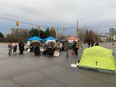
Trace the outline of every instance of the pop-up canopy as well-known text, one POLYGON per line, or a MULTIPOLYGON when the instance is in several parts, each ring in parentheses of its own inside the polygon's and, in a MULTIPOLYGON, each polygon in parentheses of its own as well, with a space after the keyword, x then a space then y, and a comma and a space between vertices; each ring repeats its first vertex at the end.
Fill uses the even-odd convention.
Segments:
POLYGON ((44 39, 44 41, 51 40, 56 40, 54 41, 58 40, 58 39, 51 36, 48 37, 44 39))
POLYGON ((37 41, 41 41, 43 40, 39 37, 35 36, 32 37, 28 39, 28 41, 39 40, 37 41))

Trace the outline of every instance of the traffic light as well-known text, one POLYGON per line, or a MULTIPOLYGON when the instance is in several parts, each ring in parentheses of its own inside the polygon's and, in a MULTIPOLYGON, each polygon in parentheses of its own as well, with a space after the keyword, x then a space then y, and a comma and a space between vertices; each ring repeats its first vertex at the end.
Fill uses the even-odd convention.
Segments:
POLYGON ((53 31, 55 31, 54 27, 50 29, 53 31))
POLYGON ((16 22, 16 26, 19 26, 19 22, 17 20, 16 22))
POLYGON ((40 26, 38 26, 38 30, 40 30, 40 26))

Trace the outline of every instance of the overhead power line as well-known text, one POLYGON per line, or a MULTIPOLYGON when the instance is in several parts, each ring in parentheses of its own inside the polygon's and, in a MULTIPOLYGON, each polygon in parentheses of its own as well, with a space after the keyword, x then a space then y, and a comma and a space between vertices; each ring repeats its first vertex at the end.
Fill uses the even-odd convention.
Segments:
MULTIPOLYGON (((0 19, 2 19, 15 22, 17 21, 24 24, 37 26, 39 25, 37 24, 27 22, 21 21, 16 20, 4 17, 1 17, 0 15, 0 19)), ((109 28, 114 27, 115 26, 116 28, 116 25, 108 25, 104 26, 90 26, 92 27, 88 26, 86 26, 84 27, 90 28, 104 28, 102 27, 106 28, 108 27, 109 28)), ((69 26, 71 27, 68 26, 67 28, 73 28, 71 29, 76 28, 78 27, 73 27, 69 26)), ((40 25, 40 26, 47 27, 49 27, 45 25, 40 25)), ((64 28, 62 27, 60 27, 56 26, 56 27, 60 28, 64 28)), ((51 27, 52 27, 54 26, 49 26, 51 27)), ((83 27, 79 27, 82 28, 83 28, 83 27)))
MULTIPOLYGON (((25 24, 31 25, 38 26, 38 24, 28 23, 29 22, 17 21, 24 24, 25 24)), ((4 17, 0 17, 2 19, 15 22, 18 20, 16 20, 4 17)), ((48 27, 48 26, 41 25, 41 26, 48 27)))

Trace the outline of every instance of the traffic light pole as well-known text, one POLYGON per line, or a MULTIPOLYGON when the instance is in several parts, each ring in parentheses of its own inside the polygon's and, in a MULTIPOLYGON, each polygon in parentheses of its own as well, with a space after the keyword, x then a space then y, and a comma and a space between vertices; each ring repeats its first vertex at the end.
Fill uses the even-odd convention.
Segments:
POLYGON ((40 30, 38 30, 38 37, 40 37, 40 30))
POLYGON ((38 25, 38 37, 40 37, 40 25, 38 25))

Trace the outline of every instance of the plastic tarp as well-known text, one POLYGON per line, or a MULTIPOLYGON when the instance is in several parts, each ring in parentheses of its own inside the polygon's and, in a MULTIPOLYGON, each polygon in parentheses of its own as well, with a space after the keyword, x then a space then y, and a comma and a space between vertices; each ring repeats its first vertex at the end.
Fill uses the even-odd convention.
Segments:
POLYGON ((54 41, 58 40, 58 39, 51 36, 48 37, 44 39, 44 41, 51 40, 56 40, 54 41))
POLYGON ((35 36, 30 38, 27 40, 30 41, 36 40, 41 41, 43 40, 39 37, 35 36))
POLYGON ((56 41, 54 40, 47 40, 45 43, 53 42, 56 43, 56 41))
POLYGON ((96 68, 100 69, 111 70, 116 71, 116 62, 114 54, 113 56, 113 51, 109 49, 99 46, 93 46, 95 47, 86 48, 83 53, 82 55, 82 59, 81 57, 79 64, 79 67, 85 67, 96 68))
POLYGON ((68 37, 67 39, 69 43, 73 43, 73 41, 77 41, 76 42, 80 39, 76 37, 68 37))

